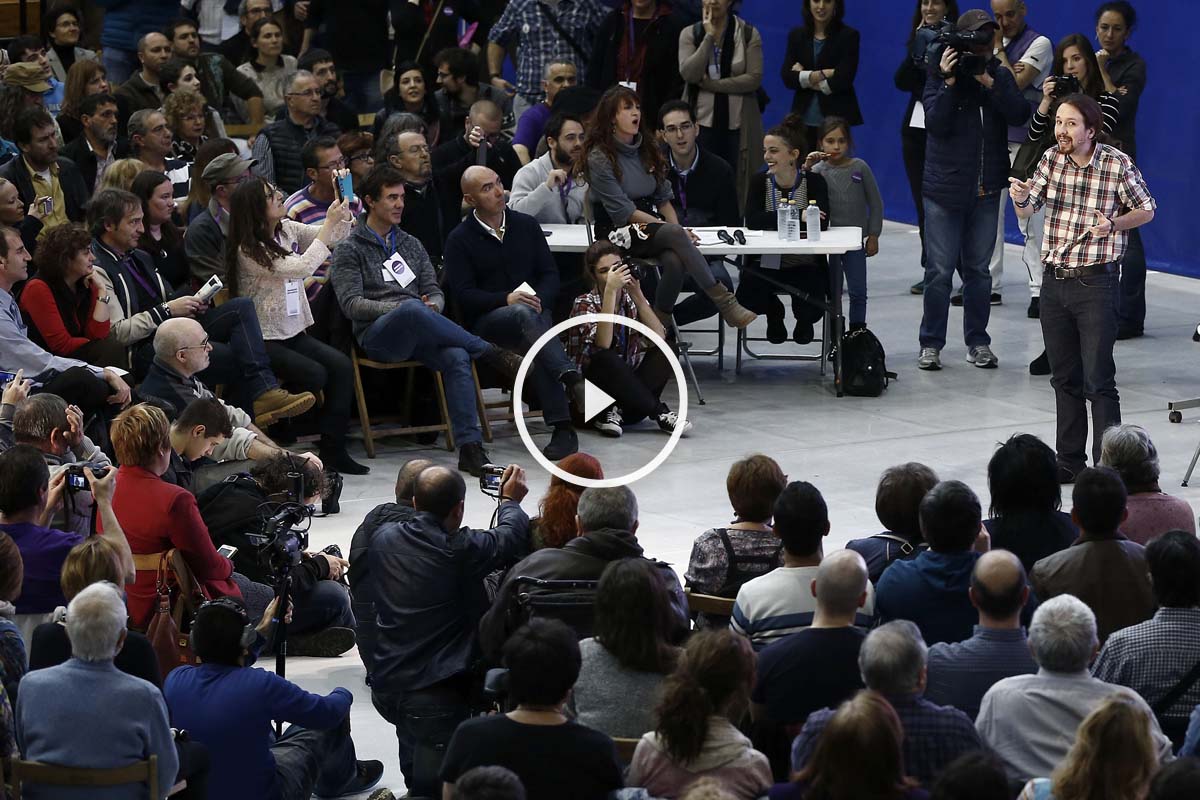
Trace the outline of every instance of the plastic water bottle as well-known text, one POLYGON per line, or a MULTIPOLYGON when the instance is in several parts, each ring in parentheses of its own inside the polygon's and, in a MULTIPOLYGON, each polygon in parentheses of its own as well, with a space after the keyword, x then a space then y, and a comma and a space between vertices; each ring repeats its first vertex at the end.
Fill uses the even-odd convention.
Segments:
POLYGON ((788 237, 789 241, 800 241, 800 209, 796 201, 792 200, 789 205, 789 214, 788 237))
POLYGON ((784 199, 778 201, 777 212, 777 238, 782 241, 788 239, 788 228, 790 216, 788 201, 784 199))
POLYGON ((807 237, 808 241, 819 241, 821 237, 821 226, 820 211, 815 200, 810 200, 805 212, 805 225, 807 232, 807 237))

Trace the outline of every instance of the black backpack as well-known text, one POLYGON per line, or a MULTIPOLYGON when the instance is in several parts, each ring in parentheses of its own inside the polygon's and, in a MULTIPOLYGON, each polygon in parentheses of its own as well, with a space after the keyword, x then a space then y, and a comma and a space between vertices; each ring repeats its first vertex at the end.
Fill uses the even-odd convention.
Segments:
POLYGON ((842 337, 842 383, 845 394, 853 396, 879 397, 888 386, 889 380, 897 377, 896 373, 887 371, 886 367, 885 352, 878 338, 868 329, 862 328, 849 331, 842 337))

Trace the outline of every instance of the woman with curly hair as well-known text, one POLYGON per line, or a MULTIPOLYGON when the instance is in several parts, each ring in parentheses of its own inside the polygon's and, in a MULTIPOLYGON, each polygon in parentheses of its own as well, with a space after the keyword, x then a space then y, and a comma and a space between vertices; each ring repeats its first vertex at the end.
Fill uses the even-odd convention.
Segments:
POLYGON ((639 95, 624 86, 614 86, 604 93, 594 113, 588 136, 578 162, 593 194, 597 238, 608 238, 628 255, 639 258, 656 257, 663 268, 653 303, 655 313, 670 332, 674 306, 686 277, 691 277, 716 305, 724 322, 745 329, 757 316, 743 307, 726 287, 717 281, 708 262, 696 246, 694 236, 678 224, 665 158, 653 133, 643 128, 639 95))
POLYGON ((755 670, 755 656, 748 640, 727 630, 697 632, 688 642, 676 668, 667 679, 656 711, 657 729, 643 735, 636 748, 627 777, 627 785, 644 787, 651 796, 671 800, 680 796, 695 780, 711 776, 739 800, 759 798, 772 786, 772 774, 767 757, 756 750, 731 720, 740 720, 747 709, 755 670))
POLYGON ((110 337, 109 310, 105 299, 100 296, 102 283, 93 278, 92 236, 82 224, 69 223, 50 228, 41 239, 37 255, 38 273, 28 281, 20 296, 19 305, 31 322, 30 336, 53 354, 78 359, 97 366, 129 367, 125 346, 110 337))
MULTIPOLYGON (((578 535, 576 515, 579 498, 585 487, 568 482, 552 474, 549 487, 539 503, 539 516, 532 521, 532 549, 559 548, 578 535)), ((561 459, 557 465, 570 474, 581 478, 600 479, 604 477, 602 467, 597 459, 585 453, 578 452, 561 459)))
POLYGON ((182 87, 167 96, 163 106, 168 125, 174 134, 172 144, 171 157, 183 159, 190 165, 195 162, 198 150, 208 139, 205 133, 206 125, 206 104, 204 96, 193 89, 182 87))
POLYGON ((82 134, 83 128, 80 116, 80 106, 86 97, 99 94, 108 94, 111 88, 107 80, 105 67, 95 60, 81 60, 75 62, 67 72, 62 105, 57 119, 62 133, 64 143, 69 144, 82 134))
POLYGON ((1026 784, 1018 800, 1139 800, 1143 798, 1159 763, 1157 748, 1151 735, 1150 719, 1145 710, 1124 696, 1112 695, 1086 717, 1079 727, 1071 750, 1050 778, 1035 778, 1026 784))

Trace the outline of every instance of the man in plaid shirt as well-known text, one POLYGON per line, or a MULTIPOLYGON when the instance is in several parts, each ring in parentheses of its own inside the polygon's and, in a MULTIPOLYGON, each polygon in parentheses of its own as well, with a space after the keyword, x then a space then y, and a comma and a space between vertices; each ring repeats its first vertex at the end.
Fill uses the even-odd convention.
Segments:
POLYGON ((1068 484, 1086 464, 1087 414, 1085 400, 1091 400, 1093 420, 1092 463, 1099 463, 1102 431, 1121 421, 1113 355, 1118 323, 1119 265, 1126 249, 1127 231, 1151 221, 1156 206, 1137 167, 1125 153, 1096 141, 1101 132, 1101 109, 1094 99, 1076 93, 1062 100, 1056 113, 1055 130, 1058 147, 1047 150, 1030 181, 1010 178, 1010 193, 1018 218, 1027 219, 1045 205, 1046 219, 1041 255, 1045 270, 1040 319, 1056 397, 1057 415, 1056 447, 1060 480, 1068 484))

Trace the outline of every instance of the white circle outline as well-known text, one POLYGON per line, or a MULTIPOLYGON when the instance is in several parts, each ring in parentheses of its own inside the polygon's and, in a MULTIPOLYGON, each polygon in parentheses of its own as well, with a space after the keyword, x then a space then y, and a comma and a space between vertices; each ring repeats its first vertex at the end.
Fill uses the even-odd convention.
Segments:
POLYGON ((612 488, 632 483, 647 476, 656 469, 670 456, 682 435, 687 420, 687 384, 680 364, 665 340, 641 321, 611 313, 588 313, 569 318, 553 326, 534 342, 524 356, 515 378, 512 396, 514 419, 519 434, 528 451, 541 466, 564 481, 590 488, 612 488), (580 324, 602 322, 628 326, 645 336, 664 354, 672 368, 679 391, 679 420, 666 444, 653 459, 634 472, 612 478, 595 479, 576 476, 552 463, 540 450, 529 434, 522 409, 523 384, 533 363, 533 356, 553 338, 565 330, 580 324))

